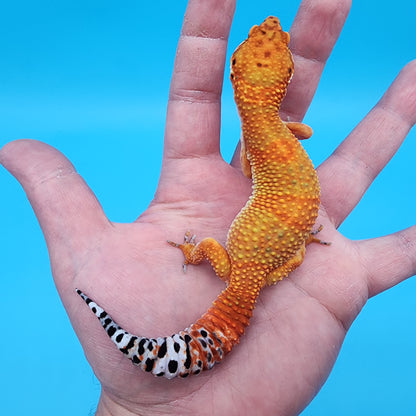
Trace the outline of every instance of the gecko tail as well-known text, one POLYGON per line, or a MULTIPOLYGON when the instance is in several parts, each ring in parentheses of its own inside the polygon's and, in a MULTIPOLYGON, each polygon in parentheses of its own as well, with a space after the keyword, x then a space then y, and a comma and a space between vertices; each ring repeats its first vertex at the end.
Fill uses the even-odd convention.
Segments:
POLYGON ((126 331, 115 322, 107 312, 80 290, 75 289, 98 319, 110 338, 120 351, 128 357, 133 363, 144 371, 149 372, 156 376, 171 379, 175 377, 185 377, 198 374, 203 370, 212 368, 218 362, 222 360, 224 354, 223 343, 217 335, 197 323, 182 331, 167 337, 150 338, 133 335, 126 331))

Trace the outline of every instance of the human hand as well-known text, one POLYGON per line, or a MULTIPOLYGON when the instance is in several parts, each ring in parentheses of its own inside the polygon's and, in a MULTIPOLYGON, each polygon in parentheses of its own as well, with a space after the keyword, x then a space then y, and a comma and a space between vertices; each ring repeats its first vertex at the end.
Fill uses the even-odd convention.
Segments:
MULTIPOLYGON (((113 224, 106 219, 96 199, 69 162, 56 150, 37 142, 17 142, 9 144, 1 151, 1 161, 20 181, 28 194, 47 239, 56 285, 90 362, 103 387, 98 413, 128 414, 159 411, 163 413, 198 413, 263 414, 295 414, 311 399, 328 374, 348 328, 369 296, 376 294, 414 273, 412 262, 416 254, 408 242, 413 240, 415 231, 411 229, 390 237, 358 243, 345 239, 336 230, 404 138, 415 118, 415 65, 407 66, 379 104, 319 170, 322 189, 322 215, 318 222, 324 224, 323 238, 334 243, 330 248, 310 246, 304 264, 276 287, 263 289, 250 327, 239 345, 215 370, 187 380, 160 380, 141 373, 115 349, 96 320, 84 306, 74 291, 76 285, 89 293, 131 332, 151 336, 165 335, 186 327, 203 313, 224 286, 208 266, 189 267, 185 276, 180 272, 181 255, 166 244, 166 239, 179 240, 186 229, 192 229, 200 237, 211 236, 223 242, 230 223, 249 195, 251 184, 241 175, 237 160, 230 166, 222 160, 219 151, 220 92, 227 36, 234 2, 226 2, 227 13, 219 6, 192 1, 183 33, 190 35, 181 39, 181 53, 177 58, 168 113, 164 162, 159 189, 149 209, 134 224, 113 224)), ((339 20, 331 29, 322 20, 329 22, 335 10, 305 11, 305 3, 292 32, 292 46, 296 61, 295 75, 281 117, 300 121, 309 104, 327 57, 346 17, 348 5, 337 5, 339 20), (320 38, 309 32, 323 26, 320 38), (305 60, 298 57, 312 50, 314 55, 305 60)))

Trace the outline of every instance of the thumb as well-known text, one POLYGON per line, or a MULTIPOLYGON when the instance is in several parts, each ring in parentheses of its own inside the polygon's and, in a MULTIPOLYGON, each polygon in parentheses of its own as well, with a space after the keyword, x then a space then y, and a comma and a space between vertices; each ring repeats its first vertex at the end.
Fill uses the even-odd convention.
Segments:
POLYGON ((44 234, 50 255, 52 270, 58 289, 63 289, 65 276, 69 278, 68 267, 79 252, 84 252, 93 237, 109 223, 96 197, 68 159, 56 149, 42 142, 31 140, 19 140, 6 144, 0 151, 0 163, 18 180, 25 191, 30 202, 44 234), (64 270, 68 272, 59 273, 64 270))

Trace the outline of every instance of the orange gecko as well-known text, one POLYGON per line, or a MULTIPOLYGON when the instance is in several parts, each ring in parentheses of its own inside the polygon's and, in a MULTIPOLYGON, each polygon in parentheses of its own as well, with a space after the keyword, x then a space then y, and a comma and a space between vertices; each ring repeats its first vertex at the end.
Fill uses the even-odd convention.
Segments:
POLYGON ((172 336, 153 338, 132 335, 123 329, 99 306, 78 289, 77 291, 96 315, 116 346, 135 364, 147 372, 170 379, 177 376, 185 377, 211 368, 223 358, 239 341, 249 323, 259 292, 264 286, 274 284, 285 277, 302 263, 305 253, 305 246, 314 239, 312 229, 317 217, 320 200, 320 193, 317 175, 311 161, 295 135, 302 137, 311 136, 311 129, 302 123, 285 123, 280 119, 279 110, 294 68, 291 52, 288 48, 289 34, 283 31, 277 17, 269 17, 259 26, 255 26, 250 30, 248 38, 236 49, 231 60, 231 78, 235 98, 242 124, 241 157, 243 173, 253 179, 253 193, 230 227, 225 248, 212 238, 207 238, 196 244, 188 233, 183 244, 169 243, 183 251, 186 264, 196 264, 208 259, 219 277, 226 282, 227 286, 204 315, 188 328, 172 336))

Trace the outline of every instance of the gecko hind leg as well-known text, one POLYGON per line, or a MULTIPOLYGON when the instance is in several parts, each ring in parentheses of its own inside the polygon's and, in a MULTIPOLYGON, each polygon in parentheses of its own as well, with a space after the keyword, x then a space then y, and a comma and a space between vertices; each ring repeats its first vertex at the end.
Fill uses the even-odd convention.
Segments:
POLYGON ((189 264, 197 265, 206 260, 210 263, 217 275, 224 281, 228 282, 231 274, 231 263, 227 252, 224 247, 213 238, 205 238, 196 244, 195 241, 196 237, 187 232, 184 238, 184 242, 181 244, 173 242, 169 240, 167 242, 172 246, 180 249, 183 253, 185 258, 184 263, 184 270, 186 270, 186 266, 189 264))
POLYGON ((289 273, 297 268, 303 261, 305 255, 306 249, 306 244, 303 244, 292 258, 291 258, 285 263, 273 270, 267 275, 266 280, 266 285, 273 285, 284 278, 288 276, 289 273))
POLYGON ((273 270, 267 275, 266 282, 267 285, 271 285, 275 284, 279 281, 286 277, 292 271, 302 264, 306 251, 306 245, 313 243, 318 243, 322 245, 331 245, 331 243, 323 241, 315 237, 323 228, 321 224, 317 230, 311 232, 309 236, 301 247, 294 256, 285 263, 279 267, 273 270))

